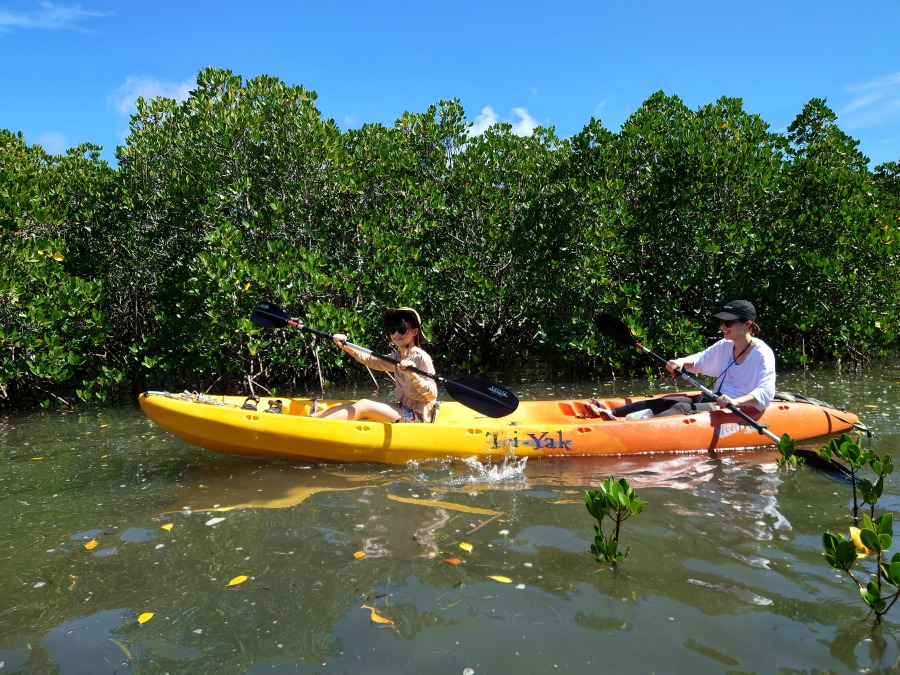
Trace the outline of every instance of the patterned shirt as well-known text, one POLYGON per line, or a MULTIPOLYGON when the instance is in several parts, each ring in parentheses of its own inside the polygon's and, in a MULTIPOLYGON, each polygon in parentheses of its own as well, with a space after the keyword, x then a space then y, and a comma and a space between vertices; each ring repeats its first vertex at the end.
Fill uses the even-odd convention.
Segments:
MULTIPOLYGON (((398 397, 399 404, 420 414, 425 421, 432 422, 437 392, 437 382, 433 379, 407 370, 403 370, 397 365, 370 354, 345 345, 346 349, 356 360, 372 369, 392 373, 398 397)), ((425 372, 434 373, 434 367, 430 355, 419 347, 412 346, 404 349, 402 353, 397 349, 387 356, 398 361, 411 360, 415 367, 425 372)))

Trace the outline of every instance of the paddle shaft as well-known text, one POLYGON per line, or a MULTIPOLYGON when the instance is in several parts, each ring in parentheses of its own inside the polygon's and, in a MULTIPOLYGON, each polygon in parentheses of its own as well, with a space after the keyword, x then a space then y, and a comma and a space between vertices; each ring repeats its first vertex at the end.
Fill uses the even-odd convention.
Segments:
MULTIPOLYGON (((751 425, 761 434, 765 435, 775 443, 777 444, 781 441, 777 436, 760 423, 750 417, 736 406, 729 403, 726 407, 751 425)), ((717 397, 713 392, 691 376, 685 371, 681 369, 675 369, 675 373, 698 388, 700 391, 711 398, 716 399, 717 397)), ((664 365, 668 363, 666 359, 650 350, 638 341, 634 341, 635 346, 654 358, 664 365)))
MULTIPOLYGON (((404 369, 430 378, 443 385, 449 390, 464 391, 470 395, 489 403, 499 403, 498 396, 505 399, 510 396, 504 389, 491 384, 490 393, 471 387, 458 380, 449 380, 437 374, 428 372, 412 366, 408 366, 404 369)), ((390 363, 400 366, 400 361, 388 356, 343 340, 342 344, 390 363)), ((326 339, 333 340, 334 334, 318 330, 292 319, 288 319, 286 324, 326 339)), ((503 400, 504 405, 512 405, 511 402, 503 400)), ((516 407, 512 406, 511 413, 516 407)))
MULTIPOLYGON (((391 357, 354 344, 347 341, 342 341, 342 345, 345 345, 395 365, 400 365, 400 361, 391 357)), ((312 328, 293 319, 288 319, 287 324, 289 325, 323 338, 333 340, 334 334, 312 328)), ((408 366, 405 369, 433 379, 439 383, 446 384, 447 380, 442 376, 422 370, 413 366, 408 366)))

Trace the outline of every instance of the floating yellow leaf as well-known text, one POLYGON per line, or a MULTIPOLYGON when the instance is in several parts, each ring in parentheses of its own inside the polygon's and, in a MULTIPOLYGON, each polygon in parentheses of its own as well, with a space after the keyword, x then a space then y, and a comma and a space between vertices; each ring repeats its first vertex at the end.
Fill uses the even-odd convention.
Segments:
POLYGON ((454 565, 458 565, 462 563, 462 562, 463 561, 458 558, 446 558, 448 559, 443 559, 442 562, 454 565))
POLYGON ((142 625, 148 621, 154 616, 154 612, 144 612, 138 617, 138 621, 139 625, 142 625))
POLYGON ((472 544, 465 542, 460 542, 459 544, 459 548, 468 552, 472 552, 473 548, 472 544))
POLYGON ((366 556, 366 553, 363 551, 358 551, 354 553, 354 559, 358 559, 362 558, 366 556))
POLYGON ((99 542, 95 539, 97 538, 92 538, 92 539, 84 544, 84 548, 88 550, 91 550, 97 547, 98 543, 99 542))
POLYGON ((37 461, 42 460, 45 458, 41 456, 36 456, 38 457, 32 457, 31 460, 33 461, 37 461))
POLYGON ((168 532, 172 530, 173 529, 173 525, 172 523, 168 523, 163 525, 160 528, 168 532))
POLYGON ((377 623, 393 625, 394 623, 393 621, 387 618, 380 615, 375 608, 368 605, 363 605, 362 608, 367 609, 371 611, 370 617, 373 622, 377 623))
POLYGON ((512 583, 512 580, 509 578, 504 576, 492 575, 493 576, 489 576, 489 578, 502 583, 512 583))
POLYGON ((851 538, 860 555, 863 556, 871 555, 873 552, 862 543, 860 535, 860 529, 852 526, 849 529, 851 538))
POLYGON ((243 583, 248 580, 249 577, 246 575, 240 575, 233 578, 226 586, 235 586, 243 583))
POLYGON ((103 424, 99 424, 100 428, 105 428, 109 426, 108 422, 103 424))

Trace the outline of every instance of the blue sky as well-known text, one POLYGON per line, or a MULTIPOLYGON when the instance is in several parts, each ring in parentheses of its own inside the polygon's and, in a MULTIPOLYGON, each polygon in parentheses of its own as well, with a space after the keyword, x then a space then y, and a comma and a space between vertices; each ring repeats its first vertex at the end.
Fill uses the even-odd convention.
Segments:
POLYGON ((692 110, 726 96, 742 98, 745 111, 760 115, 774 131, 783 132, 810 98, 823 97, 837 114, 839 128, 858 141, 871 166, 900 159, 900 1, 760 0, 739 3, 673 0, 471 2, 307 0, 189 0, 142 3, 125 0, 0 0, 0 128, 24 132, 26 141, 55 154, 84 141, 104 146, 103 157, 113 164, 115 147, 124 143, 137 95, 186 98, 200 69, 211 66, 227 69, 248 79, 264 73, 317 92, 319 111, 345 129, 372 122, 390 125, 405 111, 421 112, 440 99, 459 98, 470 121, 480 128, 493 121, 511 122, 521 134, 537 125, 554 127, 561 138, 578 133, 593 115, 614 132, 655 90, 679 96, 692 110))

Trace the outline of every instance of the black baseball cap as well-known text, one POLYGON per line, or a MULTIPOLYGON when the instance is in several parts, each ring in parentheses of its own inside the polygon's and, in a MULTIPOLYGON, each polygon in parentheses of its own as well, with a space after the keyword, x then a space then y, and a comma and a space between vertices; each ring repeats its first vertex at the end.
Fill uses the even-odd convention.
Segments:
POLYGON ((723 320, 755 321, 756 317, 756 310, 751 302, 744 300, 736 300, 727 303, 720 312, 714 315, 714 317, 723 320))

